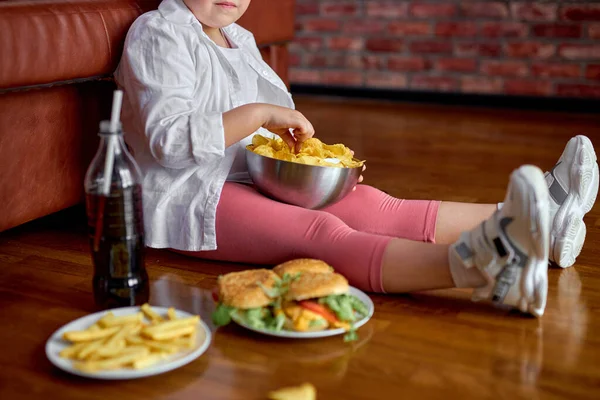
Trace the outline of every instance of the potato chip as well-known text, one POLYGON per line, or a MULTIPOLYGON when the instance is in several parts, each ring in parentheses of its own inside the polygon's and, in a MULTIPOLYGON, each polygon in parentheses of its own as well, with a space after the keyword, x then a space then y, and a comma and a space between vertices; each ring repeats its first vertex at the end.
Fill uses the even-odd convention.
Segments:
POLYGON ((336 144, 332 145, 323 145, 323 147, 326 151, 330 152, 332 157, 339 156, 350 156, 351 158, 351 151, 347 147, 342 144, 336 144))
POLYGON ((277 151, 274 155, 274 158, 281 160, 288 161, 295 161, 296 157, 295 155, 288 151, 282 149, 282 150, 277 151))
POLYGON ((273 148, 268 145, 261 145, 253 149, 255 153, 260 155, 272 158, 276 158, 274 156, 275 152, 273 148))
POLYGON ((270 145, 271 140, 269 138, 256 134, 258 135, 254 135, 252 139, 252 145, 256 147, 263 145, 270 145))
POLYGON ((302 143, 301 147, 300 152, 307 155, 316 157, 321 158, 325 158, 323 143, 319 139, 311 138, 302 143))
POLYGON ((299 163, 308 165, 334 167, 339 168, 355 168, 363 165, 364 161, 354 159, 352 152, 349 148, 342 144, 327 145, 316 138, 311 138, 302 143, 300 150, 296 155, 281 138, 271 139, 256 133, 252 140, 252 145, 248 145, 247 149, 252 151, 260 155, 281 160, 299 163), (325 159, 338 159, 340 163, 334 163, 325 159))
POLYGON ((283 150, 284 151, 290 152, 289 146, 280 138, 277 138, 270 143, 273 149, 278 152, 283 150))
POLYGON ((309 165, 321 165, 321 161, 322 161, 320 158, 308 155, 302 155, 296 157, 296 162, 309 165))

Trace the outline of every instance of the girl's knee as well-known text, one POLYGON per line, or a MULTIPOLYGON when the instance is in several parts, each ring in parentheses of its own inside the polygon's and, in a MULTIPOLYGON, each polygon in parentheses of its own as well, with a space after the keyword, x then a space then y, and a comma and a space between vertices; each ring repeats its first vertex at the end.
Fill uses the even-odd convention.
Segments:
POLYGON ((317 212, 313 219, 309 225, 306 233, 307 239, 325 242, 338 239, 341 237, 353 232, 355 231, 341 220, 341 219, 334 215, 326 212, 317 212))
POLYGON ((353 194, 360 196, 361 198, 373 200, 374 199, 379 199, 388 196, 386 193, 372 186, 366 185, 357 185, 356 190, 353 194))

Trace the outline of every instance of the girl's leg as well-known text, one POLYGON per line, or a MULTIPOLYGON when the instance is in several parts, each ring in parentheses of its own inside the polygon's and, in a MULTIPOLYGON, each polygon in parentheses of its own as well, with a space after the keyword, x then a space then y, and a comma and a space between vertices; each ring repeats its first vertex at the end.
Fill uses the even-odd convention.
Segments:
POLYGON ((398 199, 370 186, 364 185, 358 185, 355 191, 339 202, 323 209, 325 211, 338 217, 351 227, 359 231, 406 239, 443 244, 450 244, 456 241, 462 232, 473 228, 492 215, 498 205, 484 204, 478 204, 398 199))
POLYGON ((217 211, 217 236, 218 250, 184 253, 201 258, 224 261, 264 265, 273 265, 296 258, 315 258, 323 260, 347 277, 351 284, 367 291, 384 292, 383 279, 393 281, 386 288, 395 292, 405 292, 454 287, 448 265, 448 246, 420 243, 357 231, 351 228, 335 216, 327 212, 308 210, 270 200, 248 186, 232 183, 225 183, 217 211), (394 267, 388 277, 382 277, 383 264, 394 267))
POLYGON ((489 218, 498 208, 498 204, 477 204, 450 202, 441 202, 437 217, 435 236, 436 243, 440 243, 450 244, 455 242, 460 236, 461 232, 472 229, 479 225, 483 221, 489 218))
POLYGON ((539 316, 544 312, 547 290, 548 230, 548 191, 541 171, 534 167, 523 167, 513 173, 503 208, 475 229, 463 233, 458 241, 450 246, 421 243, 356 231, 330 213, 303 209, 269 200, 250 187, 229 183, 225 185, 217 211, 217 238, 220 249, 210 252, 196 252, 191 254, 200 257, 226 261, 272 265, 295 258, 308 257, 324 260, 349 279, 351 284, 368 291, 406 292, 451 287, 476 287, 475 296, 512 306, 539 316))

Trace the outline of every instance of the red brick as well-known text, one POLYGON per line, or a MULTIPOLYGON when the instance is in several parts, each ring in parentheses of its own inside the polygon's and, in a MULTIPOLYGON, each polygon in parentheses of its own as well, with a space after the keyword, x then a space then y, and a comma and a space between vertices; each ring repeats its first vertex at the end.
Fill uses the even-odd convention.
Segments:
POLYGON ((388 26, 388 32, 393 35, 412 36, 427 35, 431 34, 432 30, 431 24, 428 22, 414 22, 397 21, 391 22, 388 26))
POLYGON ((295 9, 296 15, 318 15, 319 11, 319 6, 318 1, 314 0, 316 1, 296 1, 296 4, 295 9))
POLYGON ((370 0, 366 2, 366 12, 368 16, 373 17, 396 18, 403 17, 407 16, 408 10, 408 3, 399 3, 396 1, 380 1, 370 0))
POLYGON ((410 49, 411 53, 420 54, 447 54, 452 53, 453 47, 451 41, 422 40, 414 40, 410 45, 410 49))
POLYGON ((456 79, 452 77, 439 76, 421 75, 414 75, 410 81, 410 86, 411 88, 427 90, 440 91, 452 91, 457 89, 458 83, 456 79))
POLYGON ((366 49, 370 51, 377 52, 398 52, 402 50, 404 44, 401 39, 374 38, 366 40, 366 49))
POLYGON ((381 57, 373 55, 364 55, 360 57, 361 64, 362 64, 361 68, 364 69, 370 70, 377 69, 383 69, 385 65, 384 61, 381 57))
POLYGON ((600 85, 584 84, 568 84, 565 83, 557 85, 556 90, 557 95, 561 96, 570 97, 581 97, 600 98, 600 85))
POLYGON ((364 70, 371 70, 382 69, 385 65, 384 60, 380 57, 373 55, 345 54, 341 54, 337 55, 334 55, 329 58, 328 66, 338 68, 342 68, 364 70))
POLYGON ((289 74, 290 81, 294 83, 321 83, 321 71, 310 69, 295 68, 291 68, 289 74))
POLYGON ((461 89, 463 92, 474 93, 478 93, 497 94, 503 92, 503 81, 501 78, 497 78, 474 76, 465 76, 461 78, 461 89))
POLYGON ((405 71, 407 72, 422 71, 430 68, 430 64, 425 58, 419 57, 393 56, 390 56, 388 60, 387 69, 394 71, 405 71))
POLYGON ((327 39, 327 48, 334 50, 351 50, 356 51, 362 49, 364 45, 363 38, 350 37, 340 36, 338 37, 331 37, 327 39))
POLYGON ((585 5, 577 5, 563 6, 560 10, 560 18, 564 20, 575 21, 600 21, 600 5, 585 5))
POLYGON ((473 18, 500 18, 500 19, 508 17, 509 14, 508 9, 506 4, 498 1, 472 2, 468 2, 462 1, 461 4, 462 15, 473 18))
POLYGON ((373 71, 367 73, 366 78, 366 82, 367 86, 371 87, 388 88, 405 88, 407 85, 407 80, 405 74, 382 72, 377 72, 373 71))
POLYGON ((301 49, 311 51, 317 50, 321 48, 324 40, 320 37, 296 36, 294 40, 290 45, 291 50, 301 49))
POLYGON ((353 16, 357 14, 358 10, 357 4, 352 1, 341 2, 339 1, 331 2, 321 3, 321 15, 330 16, 353 16))
POLYGON ((518 2, 516 3, 511 3, 511 11, 514 19, 530 21, 552 21, 556 20, 558 6, 555 4, 547 4, 539 2, 518 2))
POLYGON ((327 66, 329 67, 341 69, 357 69, 360 64, 360 56, 356 54, 336 54, 328 57, 327 62, 327 66))
POLYGON ((517 80, 509 80, 505 82, 505 93, 512 95, 524 95, 543 96, 547 96, 551 95, 552 91, 552 86, 551 82, 545 81, 517 80))
POLYGON ((528 67, 525 62, 517 61, 505 61, 487 60, 483 60, 481 66, 481 72, 486 75, 497 76, 526 76, 528 73, 528 67))
POLYGON ((310 19, 306 19, 301 23, 302 27, 305 32, 332 32, 339 31, 341 27, 340 21, 333 19, 311 18, 310 19))
POLYGON ((523 37, 527 36, 528 32, 528 27, 526 24, 518 22, 484 22, 482 26, 481 32, 483 36, 488 37, 523 37))
POLYGON ((456 45, 456 55, 461 56, 469 56, 474 57, 478 56, 487 57, 498 57, 502 52, 502 48, 500 44, 495 42, 493 43, 467 42, 463 42, 456 45))
POLYGON ((591 80, 599 80, 600 82, 600 64, 591 64, 587 66, 586 73, 586 79, 591 80))
POLYGON ((508 43, 506 47, 506 52, 510 57, 523 58, 544 58, 544 59, 552 57, 555 53, 555 45, 550 43, 536 42, 529 41, 527 42, 518 42, 508 43))
POLYGON ((309 67, 316 68, 326 67, 328 65, 327 58, 325 55, 321 54, 316 54, 310 53, 312 54, 306 54, 305 57, 305 65, 309 67))
POLYGON ((291 67, 296 67, 301 65, 302 63, 302 59, 301 55, 294 52, 290 52, 289 57, 289 63, 291 67))
POLYGON ((452 37, 471 37, 477 35, 477 24, 473 22, 438 22, 435 29, 435 33, 437 36, 452 37))
POLYGON ((544 63, 539 62, 533 63, 531 67, 532 75, 537 77, 556 78, 576 78, 580 76, 581 72, 581 68, 579 64, 544 63))
POLYGON ((436 61, 436 69, 440 71, 447 72, 475 72, 477 68, 477 60, 473 59, 465 58, 441 58, 436 61))
POLYGON ((322 78, 322 82, 326 84, 334 85, 349 86, 357 86, 363 84, 363 75, 361 72, 347 71, 323 71, 322 78))
POLYGON ((582 35, 582 25, 580 24, 551 23, 546 23, 544 24, 537 24, 532 27, 533 36, 539 37, 562 38, 580 38, 582 35))
POLYGON ((458 10, 455 4, 434 3, 414 3, 410 5, 409 11, 411 16, 421 18, 432 18, 447 17, 451 17, 456 15, 458 10))
POLYGON ((370 34, 384 32, 385 25, 383 22, 379 21, 364 19, 365 20, 349 21, 344 24, 343 32, 347 33, 370 34))
POLYGON ((600 44, 596 45, 576 44, 564 44, 559 47, 559 55, 564 58, 574 60, 583 60, 587 59, 591 60, 600 59, 600 44))
POLYGON ((588 36, 593 39, 600 39, 600 24, 590 24, 588 28, 588 36))

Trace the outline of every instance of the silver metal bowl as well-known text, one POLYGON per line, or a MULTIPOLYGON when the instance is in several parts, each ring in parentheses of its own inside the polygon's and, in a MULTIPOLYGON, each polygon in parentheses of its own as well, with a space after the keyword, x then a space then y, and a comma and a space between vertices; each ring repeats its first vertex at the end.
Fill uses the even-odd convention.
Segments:
POLYGON ((258 190, 267 196, 279 201, 310 209, 319 209, 339 201, 349 194, 357 183, 363 167, 344 168, 309 165, 274 159, 257 154, 250 150, 246 149, 246 156, 249 173, 254 184, 258 190))

